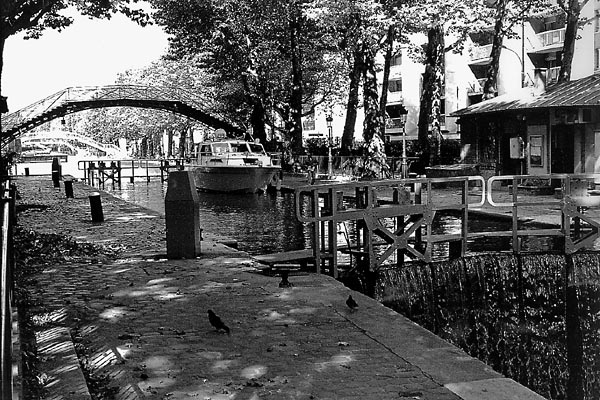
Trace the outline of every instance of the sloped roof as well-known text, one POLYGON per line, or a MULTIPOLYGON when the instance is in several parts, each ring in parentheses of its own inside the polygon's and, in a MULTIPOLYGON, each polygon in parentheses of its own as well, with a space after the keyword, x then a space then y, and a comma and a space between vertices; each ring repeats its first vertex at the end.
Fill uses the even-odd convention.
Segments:
POLYGON ((528 87, 515 92, 493 98, 453 112, 449 115, 458 117, 462 116, 479 114, 521 110, 547 108, 572 107, 600 107, 600 75, 596 74, 577 80, 556 84, 547 88, 545 92, 538 94, 534 94, 534 88, 528 87))

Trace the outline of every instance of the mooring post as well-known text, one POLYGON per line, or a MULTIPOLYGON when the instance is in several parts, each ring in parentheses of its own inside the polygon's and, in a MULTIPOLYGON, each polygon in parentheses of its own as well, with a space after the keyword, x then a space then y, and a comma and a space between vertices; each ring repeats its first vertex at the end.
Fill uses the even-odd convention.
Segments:
POLYGON ((74 198, 73 187, 73 181, 71 180, 65 180, 64 183, 66 198, 74 198))
POLYGON ((88 185, 93 185, 94 179, 94 173, 96 166, 95 167, 95 162, 90 161, 89 164, 87 171, 87 181, 88 185))
POLYGON ((174 171, 169 174, 167 192, 165 198, 165 210, 167 245, 167 257, 170 259, 183 258, 194 258, 201 254, 201 242, 200 213, 199 198, 191 171, 174 171))
POLYGON ((135 162, 133 159, 131 162, 131 170, 130 183, 134 183, 135 177, 135 162))
POLYGON ((121 182, 122 178, 122 171, 121 160, 117 161, 117 168, 118 186, 120 190, 122 186, 121 182))
POLYGON ((59 159, 55 156, 52 161, 52 178, 54 187, 56 188, 60 187, 60 168, 59 159))
POLYGON ((92 222, 97 222, 95 223, 103 222, 104 218, 101 201, 101 196, 99 192, 94 192, 88 195, 91 209, 92 222))

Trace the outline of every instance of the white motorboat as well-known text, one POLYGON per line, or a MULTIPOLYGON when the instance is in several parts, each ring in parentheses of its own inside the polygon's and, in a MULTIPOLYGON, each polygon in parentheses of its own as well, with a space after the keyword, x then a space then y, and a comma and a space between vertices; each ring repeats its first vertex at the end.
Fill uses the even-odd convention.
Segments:
POLYGON ((281 166, 275 164, 273 157, 267 154, 263 146, 259 143, 230 139, 205 142, 197 144, 197 157, 190 166, 198 190, 221 192, 235 192, 252 193, 265 191, 269 185, 274 185, 278 183, 280 176, 281 166))

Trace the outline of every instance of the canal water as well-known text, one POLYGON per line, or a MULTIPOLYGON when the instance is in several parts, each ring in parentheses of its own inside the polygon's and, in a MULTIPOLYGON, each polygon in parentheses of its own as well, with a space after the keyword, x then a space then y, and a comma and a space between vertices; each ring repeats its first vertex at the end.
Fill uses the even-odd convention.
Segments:
MULTIPOLYGON (((232 195, 213 193, 199 192, 200 206, 200 225, 203 230, 238 242, 238 249, 253 255, 300 249, 310 247, 310 243, 304 238, 308 236, 308 231, 295 217, 293 193, 261 194, 240 194, 232 195)), ((157 181, 148 182, 139 182, 123 184, 121 189, 106 189, 112 194, 127 201, 143 206, 164 214, 164 200, 168 184, 157 181)))
MULTIPOLYGON (((302 249, 311 247, 310 234, 310 227, 298 221, 295 214, 294 194, 286 192, 255 194, 237 194, 233 195, 199 192, 201 227, 204 231, 237 241, 239 249, 255 255, 302 249)), ((156 180, 148 182, 123 183, 121 189, 107 187, 107 191, 124 200, 164 213, 164 200, 168 184, 156 180)), ((468 242, 467 250, 471 252, 510 250, 510 238, 491 238, 468 242)), ((510 230, 512 224, 508 220, 469 218, 469 231, 476 232, 510 230)), ((435 234, 449 234, 461 232, 460 219, 450 214, 440 215, 435 218, 432 229, 435 234)), ((521 247, 528 250, 534 250, 553 247, 548 238, 532 237, 524 238, 521 247)), ((355 229, 350 222, 338 225, 338 244, 342 246, 353 240, 355 229)), ((433 253, 434 257, 445 258, 448 252, 447 244, 435 244, 433 253)), ((393 218, 387 222, 394 224, 393 218)), ((390 262, 396 262, 392 256, 390 262)), ((342 255, 341 264, 345 261, 342 255)))

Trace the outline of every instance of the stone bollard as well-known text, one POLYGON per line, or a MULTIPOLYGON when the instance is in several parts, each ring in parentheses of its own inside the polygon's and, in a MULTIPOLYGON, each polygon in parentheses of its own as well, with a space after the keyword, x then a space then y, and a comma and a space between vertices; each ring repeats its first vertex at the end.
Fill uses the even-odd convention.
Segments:
POLYGON ((56 188, 60 187, 60 165, 58 157, 54 157, 52 161, 52 178, 55 189, 56 188))
POLYGON ((104 220, 100 193, 94 192, 88 196, 89 198, 91 210, 92 222, 103 222, 104 220))
POLYGON ((172 171, 169 175, 167 191, 165 198, 165 210, 167 245, 167 258, 171 259, 182 258, 194 258, 201 254, 201 239, 199 196, 196 190, 192 172, 188 171, 172 171))
POLYGON ((64 181, 65 193, 67 198, 74 198, 73 187, 73 181, 71 180, 66 180, 64 181))

